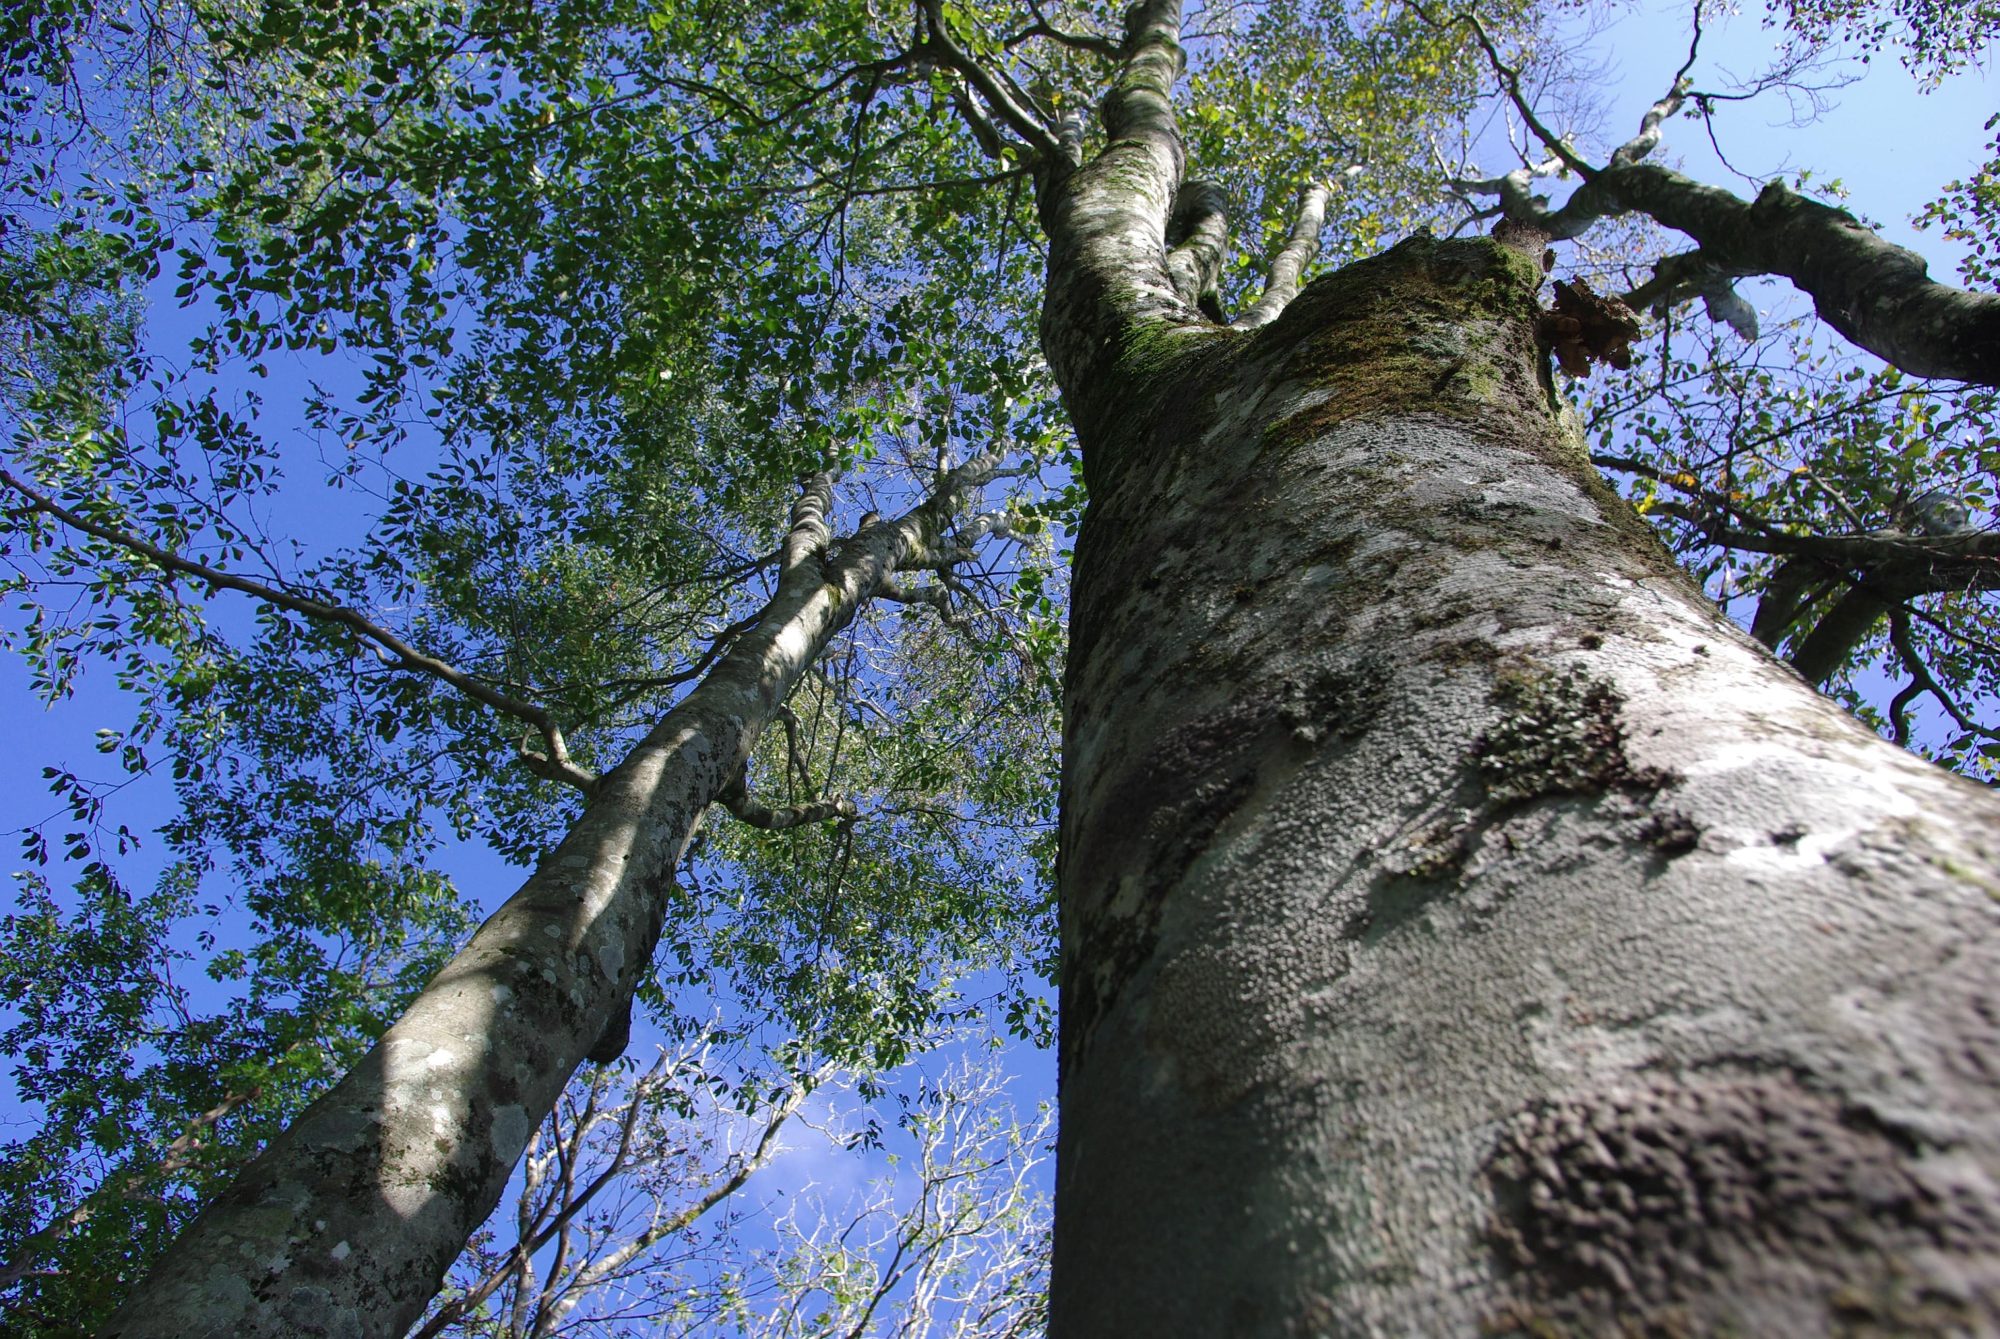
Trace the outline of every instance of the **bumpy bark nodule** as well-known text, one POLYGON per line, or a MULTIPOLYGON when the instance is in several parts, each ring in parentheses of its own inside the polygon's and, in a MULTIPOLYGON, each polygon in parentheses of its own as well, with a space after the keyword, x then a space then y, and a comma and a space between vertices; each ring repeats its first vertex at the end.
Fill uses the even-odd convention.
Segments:
POLYGON ((1254 332, 1129 332, 1116 359, 1056 361, 1076 402, 1126 411, 1078 416, 1093 490, 1075 575, 1063 811, 1062 1113, 1052 1331, 1055 1335, 1970 1334, 2000 1329, 2000 1010, 1994 1005, 2000 802, 1871 735, 1719 616, 1590 466, 1535 343, 1537 265, 1497 242, 1415 239, 1309 286, 1276 322, 1254 332))

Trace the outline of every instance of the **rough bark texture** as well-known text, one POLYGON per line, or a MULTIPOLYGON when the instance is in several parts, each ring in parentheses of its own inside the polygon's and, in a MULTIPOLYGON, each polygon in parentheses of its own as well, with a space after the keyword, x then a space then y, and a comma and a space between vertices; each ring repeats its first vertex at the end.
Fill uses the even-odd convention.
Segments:
POLYGON ((1535 342, 1537 265, 1496 242, 1416 239, 1308 287, 1277 321, 1249 334, 1147 318, 1138 302, 1108 340, 1102 282, 1051 277, 1049 357, 1078 412, 1092 493, 1074 583, 1063 810, 1062 1108, 1052 1332, 1059 1339, 1109 1335, 1973 1334, 2000 1331, 2000 1011, 1994 1006, 2000 803, 1870 735, 1718 615, 1590 467, 1535 342))
POLYGON ((816 480, 795 510, 777 594, 761 618, 701 684, 601 782, 574 829, 426 989, 359 1066, 301 1116, 181 1235, 104 1331, 105 1339, 377 1338, 404 1334, 421 1313, 469 1236, 492 1211, 529 1138, 576 1067, 627 1005, 672 907, 672 871, 703 813, 741 773, 759 734, 823 647, 902 564, 936 541, 942 519, 996 464, 986 457, 945 478, 933 498, 898 521, 877 521, 830 553, 825 518, 830 480, 816 480))

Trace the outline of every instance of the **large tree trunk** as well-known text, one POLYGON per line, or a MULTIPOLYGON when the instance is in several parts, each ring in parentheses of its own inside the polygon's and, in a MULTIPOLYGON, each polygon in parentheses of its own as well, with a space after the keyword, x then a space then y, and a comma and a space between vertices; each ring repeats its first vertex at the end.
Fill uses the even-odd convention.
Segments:
POLYGON ((1131 318, 1108 339, 1104 282, 1065 276, 1064 218, 1055 213, 1048 346, 1080 424, 1092 495, 1075 571, 1062 830, 1062 1101, 1052 1333, 1059 1339, 1120 1335, 1970 1334, 2000 1330, 2000 1013, 1993 1001, 2000 809, 1992 796, 1873 737, 1720 617, 1592 468, 1535 341, 1537 261, 1495 241, 1414 240, 1308 287, 1274 324, 1252 334, 1131 318))

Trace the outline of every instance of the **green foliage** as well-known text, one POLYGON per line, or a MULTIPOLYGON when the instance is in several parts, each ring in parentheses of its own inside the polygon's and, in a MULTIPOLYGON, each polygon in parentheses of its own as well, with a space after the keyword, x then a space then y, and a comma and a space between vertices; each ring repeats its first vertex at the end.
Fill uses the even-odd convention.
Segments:
POLYGON ((321 857, 309 876, 320 919, 338 922, 350 939, 337 953, 308 924, 315 910, 296 904, 275 915, 273 932, 249 951, 213 949, 221 911, 202 905, 194 871, 177 865, 150 896, 135 897, 100 863, 90 863, 70 895, 59 895, 36 873, 19 874, 15 910, 0 923, 0 998, 13 1018, 0 1043, 17 1058, 16 1093, 45 1113, 39 1130, 0 1149, 0 1201, 4 1206, 6 1260, 36 1267, 10 1302, 10 1328, 19 1333, 90 1333, 118 1285, 131 1282, 191 1213, 330 1081, 354 1062, 464 928, 449 888, 427 871, 321 857), (198 1009, 187 977, 204 969, 230 991, 226 1007, 198 1009), (336 901, 365 911, 341 919, 325 909, 336 901))
MULTIPOLYGON (((1991 143, 1993 158, 1971 175, 1948 183, 1939 199, 1931 203, 1914 221, 1919 228, 1937 227, 1944 237, 1966 248, 1958 270, 1967 287, 1992 290, 2000 287, 2000 134, 1991 143)), ((1990 131, 2000 125, 2000 113, 1987 120, 1985 128, 1990 131)))
MULTIPOLYGON (((1194 37, 1183 127, 1193 173, 1218 181, 1252 229, 1225 296, 1233 300, 1255 293, 1262 280, 1262 262, 1285 238, 1298 189, 1310 181, 1334 183, 1326 218, 1333 264, 1368 256, 1396 238, 1436 219, 1442 200, 1436 189, 1429 142, 1455 128, 1472 109, 1484 70, 1464 28, 1435 29, 1409 6, 1382 4, 1346 5, 1309 0, 1282 0, 1240 11, 1223 8, 1211 20, 1217 31, 1194 37)), ((1509 9, 1503 4, 1494 10, 1497 23, 1509 9)))
POLYGON ((2000 33, 2000 6, 1985 0, 1839 0, 1769 0, 1772 21, 1782 23, 1810 46, 1823 47, 1844 41, 1858 47, 1864 60, 1883 49, 1897 50, 1900 61, 1913 72, 1933 83, 1967 64, 1978 64, 1990 51, 1995 35, 2000 33))

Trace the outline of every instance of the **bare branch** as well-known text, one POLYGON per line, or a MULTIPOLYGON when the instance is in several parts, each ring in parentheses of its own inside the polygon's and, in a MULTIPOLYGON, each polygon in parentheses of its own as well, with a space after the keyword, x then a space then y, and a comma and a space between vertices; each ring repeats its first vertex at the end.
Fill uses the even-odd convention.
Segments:
POLYGON ((945 66, 959 72, 978 93, 992 117, 1025 142, 1036 156, 1049 159, 1061 157, 1061 144, 1054 130, 1036 113, 1017 99, 998 76, 958 44, 949 31, 941 0, 919 0, 927 31, 925 50, 945 66))
MULTIPOLYGON (((678 1066, 664 1056, 635 1085, 619 1115, 619 1139, 611 1156, 583 1190, 573 1190, 573 1174, 593 1125, 598 1080, 594 1080, 587 1109, 573 1122, 567 1136, 555 1129, 556 1156, 565 1166, 565 1184, 534 1216, 539 1227, 523 1233, 513 1248, 467 1292, 444 1304, 410 1339, 434 1339, 465 1317, 510 1280, 518 1280, 535 1255, 563 1234, 631 1165, 636 1131, 678 1066)), ((691 1205, 663 1221, 647 1243, 687 1228, 733 1193, 770 1159, 776 1134, 797 1109, 810 1087, 802 1082, 773 1108, 754 1154, 729 1177, 711 1184, 705 1193, 691 1205)), ((559 1262, 553 1265, 536 1303, 547 1319, 557 1319, 575 1306, 574 1299, 606 1273, 599 1260, 566 1278, 559 1262)), ((531 1183, 522 1189, 522 1216, 529 1216, 537 1187, 531 1183)), ((524 1295, 516 1295, 517 1306, 528 1301, 524 1295)), ((631 1257, 620 1254, 618 1265, 631 1257)))
MULTIPOLYGON (((1965 732, 1990 739, 2000 739, 2000 733, 1980 725, 1966 714, 1952 696, 1938 683, 1911 641, 1908 611, 1898 609, 1891 614, 1890 641, 1899 659, 1912 675, 1914 683, 1934 698, 1950 718, 1965 732)), ((1904 703, 1905 695, 1898 695, 1897 704, 1904 703)))
POLYGON ((1035 19, 1034 24, 1006 40, 1003 45, 1012 46, 1035 37, 1042 37, 1067 47, 1092 53, 1115 60, 1121 55, 1120 45, 1114 40, 1093 34, 1076 34, 1060 30, 1050 21, 1037 1, 1030 0, 1029 8, 1035 19))
POLYGON ((783 1099, 774 1105, 752 1152, 738 1161, 730 1175, 711 1183, 705 1192, 679 1212, 665 1215, 619 1248, 578 1270, 572 1283, 547 1320, 550 1330, 594 1287, 620 1271, 660 1241, 683 1232, 739 1190, 777 1154, 779 1136, 786 1122, 793 1117, 813 1087, 812 1080, 797 1083, 783 1099))
POLYGON ((1419 4, 1415 11, 1434 27, 1443 28, 1462 22, 1469 28, 1491 67, 1499 78, 1510 101, 1529 129, 1561 163, 1587 181, 1598 171, 1571 149, 1566 136, 1559 136, 1545 126, 1521 87, 1520 71, 1502 58, 1495 43, 1477 14, 1469 10, 1460 12, 1449 20, 1441 21, 1419 4))

